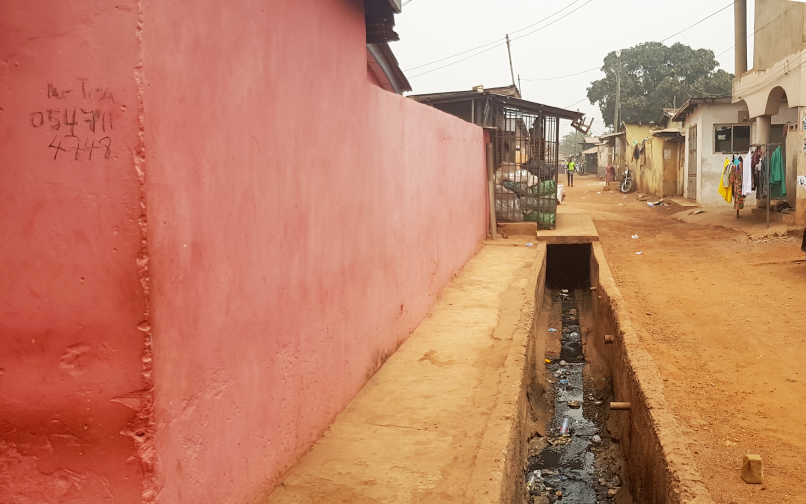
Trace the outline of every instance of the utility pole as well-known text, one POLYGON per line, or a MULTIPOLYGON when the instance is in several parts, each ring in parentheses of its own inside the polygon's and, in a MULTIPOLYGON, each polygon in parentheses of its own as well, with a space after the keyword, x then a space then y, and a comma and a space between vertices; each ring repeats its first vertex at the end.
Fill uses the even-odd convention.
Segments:
POLYGON ((521 85, 520 75, 518 73, 518 89, 522 94, 521 85))
POLYGON ((511 54, 510 44, 510 40, 508 36, 508 34, 506 34, 506 42, 508 50, 509 58, 509 62, 511 73, 513 86, 516 85, 515 80, 511 54))
POLYGON ((618 133, 620 128, 620 106, 621 80, 620 75, 621 65, 620 60, 621 54, 621 50, 616 51, 617 61, 617 80, 616 97, 614 119, 614 133, 618 133))

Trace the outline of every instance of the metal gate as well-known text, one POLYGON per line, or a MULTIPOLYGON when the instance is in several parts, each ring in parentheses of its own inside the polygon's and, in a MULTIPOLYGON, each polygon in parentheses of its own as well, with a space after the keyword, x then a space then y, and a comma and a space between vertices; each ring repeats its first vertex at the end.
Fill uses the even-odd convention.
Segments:
POLYGON ((539 229, 554 229, 556 221, 558 170, 559 118, 551 115, 530 113, 511 106, 496 104, 493 109, 491 125, 495 127, 492 139, 494 150, 496 220, 500 222, 536 222, 539 229))

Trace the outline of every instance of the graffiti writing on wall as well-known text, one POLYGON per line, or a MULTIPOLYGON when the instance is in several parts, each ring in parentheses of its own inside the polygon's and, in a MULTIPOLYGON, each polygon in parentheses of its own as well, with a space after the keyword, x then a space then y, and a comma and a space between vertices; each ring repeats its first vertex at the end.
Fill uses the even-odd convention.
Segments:
POLYGON ((79 79, 81 83, 81 90, 60 88, 51 83, 47 83, 47 104, 41 109, 30 112, 30 126, 43 132, 43 136, 48 139, 47 148, 54 161, 61 159, 90 160, 109 159, 112 152, 112 134, 114 127, 112 108, 115 102, 113 94, 110 90, 91 86, 86 79, 79 79))

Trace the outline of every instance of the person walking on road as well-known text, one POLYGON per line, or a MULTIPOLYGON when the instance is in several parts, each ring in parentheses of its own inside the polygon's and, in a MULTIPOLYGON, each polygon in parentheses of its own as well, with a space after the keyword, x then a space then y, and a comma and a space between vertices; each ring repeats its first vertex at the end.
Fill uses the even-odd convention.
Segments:
POLYGON ((569 187, 573 187, 573 178, 576 171, 576 165, 574 161, 570 160, 567 167, 567 178, 569 187))

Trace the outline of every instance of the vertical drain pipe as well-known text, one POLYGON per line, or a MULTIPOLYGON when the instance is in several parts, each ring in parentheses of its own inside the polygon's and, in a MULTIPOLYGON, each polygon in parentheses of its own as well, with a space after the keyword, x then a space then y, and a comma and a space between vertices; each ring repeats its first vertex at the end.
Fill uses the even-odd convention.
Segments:
POLYGON ((490 212, 490 235, 491 239, 496 240, 497 236, 496 210, 495 205, 495 185, 493 167, 493 148, 492 143, 488 142, 486 145, 486 156, 488 185, 488 196, 490 212))

